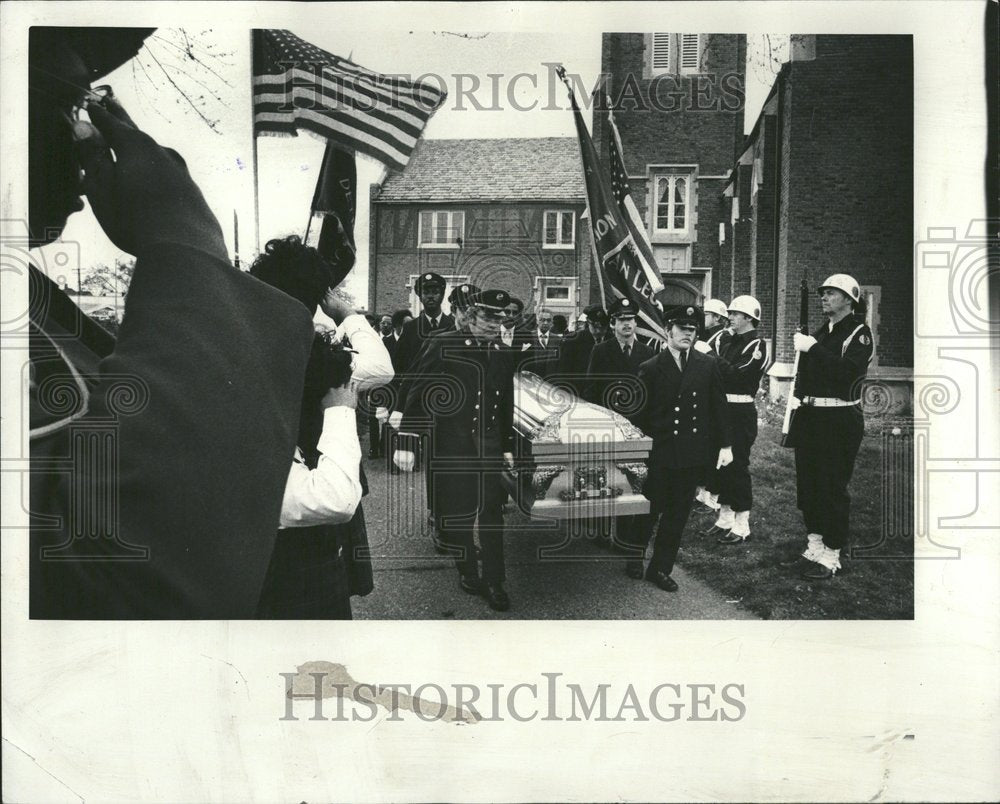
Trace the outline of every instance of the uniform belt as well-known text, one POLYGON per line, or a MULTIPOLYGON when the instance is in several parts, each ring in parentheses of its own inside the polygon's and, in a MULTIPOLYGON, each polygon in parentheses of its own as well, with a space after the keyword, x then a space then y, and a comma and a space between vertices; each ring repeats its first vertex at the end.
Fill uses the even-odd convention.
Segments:
POLYGON ((755 398, 751 395, 743 394, 726 394, 727 401, 731 403, 753 403, 755 398))
POLYGON ((849 401, 839 398, 805 396, 802 400, 803 405, 819 407, 846 407, 860 404, 860 400, 849 401))

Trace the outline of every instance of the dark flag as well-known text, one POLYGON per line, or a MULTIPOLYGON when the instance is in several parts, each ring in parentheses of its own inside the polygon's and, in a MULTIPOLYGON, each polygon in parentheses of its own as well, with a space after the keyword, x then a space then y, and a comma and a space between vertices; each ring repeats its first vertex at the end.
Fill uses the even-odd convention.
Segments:
POLYGON ((614 196, 630 232, 646 277, 655 294, 664 289, 658 272, 644 222, 631 196, 628 178, 625 167, 621 139, 613 116, 609 97, 609 103, 607 137, 611 183, 614 196))
MULTIPOLYGON (((588 215, 599 269, 604 277, 605 307, 616 298, 629 298, 637 307, 636 335, 655 347, 666 338, 662 323, 662 306, 653 295, 663 287, 653 272, 656 285, 651 282, 651 252, 645 257, 629 222, 627 212, 623 212, 624 200, 621 207, 615 192, 612 178, 606 166, 601 163, 576 101, 571 85, 567 81, 579 142, 587 192, 588 215)), ((565 82, 564 70, 559 73, 565 82)), ((622 190, 627 197, 627 188, 622 190)))
POLYGON ((265 29, 253 31, 253 96, 254 134, 296 136, 301 129, 328 140, 351 153, 365 154, 396 170, 404 169, 428 121, 447 96, 444 88, 435 84, 382 75, 316 47, 286 30, 265 29))
POLYGON ((332 285, 339 284, 353 267, 356 256, 354 229, 356 205, 356 168, 354 155, 342 150, 328 141, 311 206, 312 215, 323 215, 317 248, 320 254, 334 266, 335 280, 332 285))

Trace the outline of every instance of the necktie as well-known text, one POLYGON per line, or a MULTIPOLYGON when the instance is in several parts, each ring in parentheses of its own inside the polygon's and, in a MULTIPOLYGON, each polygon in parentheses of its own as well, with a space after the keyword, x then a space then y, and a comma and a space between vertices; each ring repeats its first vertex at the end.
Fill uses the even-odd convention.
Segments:
POLYGON ((686 367, 687 357, 687 351, 685 350, 679 352, 680 360, 680 366, 682 373, 686 367))
POLYGON ((437 329, 438 324, 436 318, 430 318, 430 328, 432 331, 437 329))
POLYGON ((631 346, 626 344, 623 348, 623 352, 625 357, 628 358, 630 355, 631 350, 631 346))
POLYGON ((547 335, 543 335, 541 341, 543 348, 547 348, 547 335))

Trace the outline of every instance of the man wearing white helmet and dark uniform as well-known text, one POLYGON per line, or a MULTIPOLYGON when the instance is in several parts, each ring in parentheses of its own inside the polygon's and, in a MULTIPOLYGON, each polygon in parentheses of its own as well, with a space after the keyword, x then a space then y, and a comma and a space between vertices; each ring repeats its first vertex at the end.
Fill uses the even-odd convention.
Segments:
MULTIPOLYGON (((696 348, 701 344, 700 352, 720 354, 731 334, 729 326, 727 306, 721 300, 713 298, 704 303, 704 326, 701 340, 696 343, 696 348), (710 347, 706 351, 705 346, 710 347)), ((702 512, 716 512, 720 511, 718 473, 714 470, 710 470, 708 475, 697 488, 695 498, 703 507, 697 509, 702 512)))
POLYGON ((864 432, 864 422, 860 399, 861 387, 874 352, 873 336, 865 320, 865 307, 857 281, 847 274, 833 274, 819 288, 823 312, 829 321, 811 335, 794 334, 794 348, 801 353, 795 393, 800 403, 792 431, 795 447, 798 506, 802 512, 808 533, 802 576, 812 580, 830 579, 841 567, 839 554, 848 541, 850 502, 848 487, 864 432))
MULTIPOLYGON (((737 296, 728 306, 727 311, 734 334, 725 341, 717 357, 726 393, 732 441, 733 462, 715 472, 720 510, 717 521, 705 534, 724 544, 738 544, 750 538, 749 515, 752 503, 752 483, 749 469, 751 449, 757 435, 757 410, 754 401, 767 361, 767 347, 756 328, 761 316, 759 300, 751 296, 737 296)), ((712 349, 707 343, 699 341, 693 347, 704 353, 711 353, 712 349)))

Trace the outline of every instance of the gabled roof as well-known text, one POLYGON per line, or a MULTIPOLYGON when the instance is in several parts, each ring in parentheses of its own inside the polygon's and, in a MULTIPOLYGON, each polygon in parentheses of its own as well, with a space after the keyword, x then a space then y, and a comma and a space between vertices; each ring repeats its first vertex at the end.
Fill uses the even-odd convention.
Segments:
POLYGON ((575 138, 551 137, 546 138, 460 139, 436 139, 420 141, 404 172, 390 174, 376 198, 377 201, 407 202, 430 201, 522 201, 543 200, 584 201, 585 187, 578 143, 575 138))

